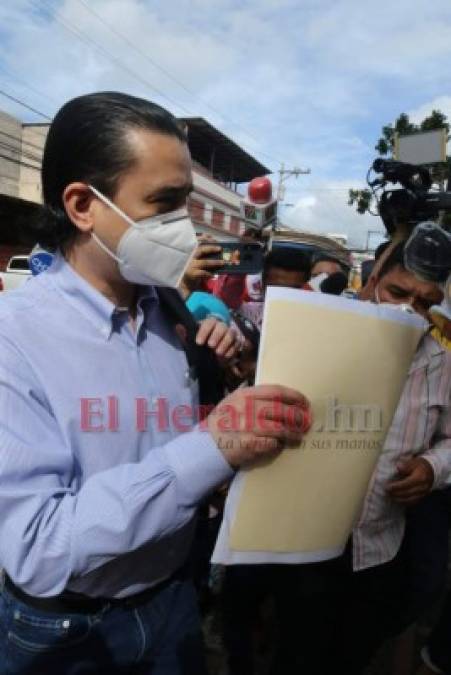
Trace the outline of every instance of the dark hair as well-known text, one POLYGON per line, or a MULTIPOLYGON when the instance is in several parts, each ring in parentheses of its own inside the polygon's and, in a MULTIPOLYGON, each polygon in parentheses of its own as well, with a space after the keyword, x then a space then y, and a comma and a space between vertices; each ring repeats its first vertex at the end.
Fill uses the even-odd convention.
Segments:
POLYGON ((375 259, 371 259, 362 261, 361 266, 361 282, 363 288, 366 285, 373 270, 375 263, 375 259))
POLYGON ((341 269, 344 273, 349 275, 350 266, 345 264, 344 262, 340 260, 336 257, 326 252, 319 252, 314 254, 312 258, 312 267, 320 262, 331 262, 339 265, 341 269))
POLYGON ((76 236, 77 230, 67 215, 62 200, 64 190, 71 182, 80 181, 90 183, 110 198, 114 197, 120 176, 134 164, 134 158, 127 137, 127 131, 134 128, 148 130, 176 137, 186 143, 186 135, 173 115, 161 107, 147 100, 116 92, 99 92, 78 97, 69 101, 59 110, 50 127, 45 145, 42 166, 42 180, 44 204, 42 215, 34 224, 35 239, 45 248, 52 250, 65 248, 76 236))
POLYGON ((310 279, 311 273, 311 265, 309 256, 300 249, 293 247, 288 247, 276 246, 266 256, 264 265, 263 276, 264 281, 270 268, 278 268, 290 271, 295 271, 304 274, 306 283, 310 279))
POLYGON ((379 280, 389 273, 394 267, 399 266, 405 269, 404 256, 405 242, 399 242, 389 254, 387 258, 383 263, 379 272, 377 276, 379 280))

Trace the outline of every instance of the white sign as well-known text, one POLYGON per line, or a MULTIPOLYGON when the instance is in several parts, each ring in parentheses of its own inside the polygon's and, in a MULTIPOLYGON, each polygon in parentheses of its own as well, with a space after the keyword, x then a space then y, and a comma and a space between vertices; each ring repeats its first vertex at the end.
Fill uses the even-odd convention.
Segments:
POLYGON ((277 215, 277 201, 274 200, 265 204, 255 204, 243 199, 240 205, 240 214, 246 225, 252 226, 256 228, 261 229, 275 222, 277 215))
POLYGON ((399 161, 416 165, 428 164, 432 164, 446 161, 446 150, 447 136, 445 128, 425 132, 403 135, 396 134, 395 139, 394 158, 399 161))

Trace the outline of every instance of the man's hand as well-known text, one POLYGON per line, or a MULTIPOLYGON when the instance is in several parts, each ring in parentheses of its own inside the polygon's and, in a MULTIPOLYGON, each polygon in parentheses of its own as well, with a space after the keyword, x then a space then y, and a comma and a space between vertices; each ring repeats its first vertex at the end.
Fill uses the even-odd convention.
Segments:
POLYGON ((426 496, 432 489, 434 481, 434 472, 432 467, 426 459, 419 457, 415 457, 398 463, 397 466, 399 477, 397 480, 388 483, 387 492, 392 499, 398 503, 405 505, 413 505, 426 496))
POLYGON ((247 340, 245 340, 241 351, 239 357, 226 365, 227 370, 226 372, 229 377, 231 386, 230 390, 234 389, 242 382, 246 380, 251 383, 255 380, 257 357, 254 351, 253 345, 247 340))
POLYGON ((184 298, 187 299, 191 293, 197 290, 201 286, 202 282, 209 279, 226 264, 225 261, 218 259, 208 259, 207 256, 217 254, 222 250, 220 246, 212 244, 199 245, 194 253, 189 265, 184 275, 180 286, 180 290, 184 298))
POLYGON ((298 391, 278 385, 260 385, 255 387, 238 389, 223 400, 208 417, 206 421, 210 432, 229 464, 235 468, 262 458, 271 458, 277 455, 285 448, 299 444, 311 424, 311 410, 307 399, 298 391))

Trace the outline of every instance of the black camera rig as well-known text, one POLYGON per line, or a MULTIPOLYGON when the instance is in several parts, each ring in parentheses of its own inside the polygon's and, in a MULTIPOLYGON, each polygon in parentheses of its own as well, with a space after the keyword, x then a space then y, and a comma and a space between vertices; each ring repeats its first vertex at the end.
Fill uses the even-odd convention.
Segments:
POLYGON ((377 201, 379 213, 390 236, 394 235, 396 231, 402 231, 407 239, 405 250, 405 260, 407 268, 423 279, 445 284, 451 272, 451 232, 437 222, 442 212, 451 213, 451 193, 432 189, 432 179, 429 171, 425 166, 412 165, 397 161, 378 158, 373 163, 372 170, 379 175, 373 180, 369 179, 371 168, 368 174, 367 181, 377 201), (386 189, 389 183, 399 184, 403 187, 394 190, 386 189))

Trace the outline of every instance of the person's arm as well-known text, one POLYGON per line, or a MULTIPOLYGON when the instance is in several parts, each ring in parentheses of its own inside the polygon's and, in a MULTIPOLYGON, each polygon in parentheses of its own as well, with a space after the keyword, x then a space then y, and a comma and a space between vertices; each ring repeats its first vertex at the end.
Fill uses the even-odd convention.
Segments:
POLYGON ((71 576, 82 576, 122 554, 137 549, 150 541, 159 539, 182 527, 192 516, 197 503, 212 489, 231 477, 233 471, 208 431, 195 430, 184 434, 163 446, 153 448, 141 462, 123 464, 94 474, 77 490, 71 486, 75 471, 73 449, 67 446, 50 406, 46 401, 26 362, 12 346, 2 339, 0 354, 0 564, 16 584, 31 595, 46 596, 58 594, 64 590, 71 576))
MULTIPOLYGON (((0 564, 15 583, 30 595, 49 596, 62 593, 71 577, 83 576, 121 555, 135 550, 152 541, 157 541, 181 528, 192 516, 197 503, 214 488, 230 479, 235 468, 264 457, 272 457, 288 445, 299 443, 309 423, 308 402, 299 392, 276 385, 265 385, 232 393, 208 416, 202 425, 159 447, 153 447, 141 462, 123 464, 94 473, 77 490, 73 485, 76 476, 74 448, 69 447, 55 418, 51 406, 25 359, 7 339, 1 338, 0 347, 0 564), (248 430, 248 402, 257 422, 248 430), (241 428, 226 423, 232 410, 241 428)), ((72 422, 77 425, 77 411, 72 422)))
MULTIPOLYGON (((388 484, 388 492, 394 500, 405 505, 412 505, 427 495, 432 489, 439 489, 451 482, 451 402, 449 392, 449 383, 451 379, 451 354, 446 352, 428 363, 426 374, 426 381, 427 385, 424 392, 427 397, 427 405, 420 396, 416 402, 418 420, 424 420, 425 428, 425 446, 431 446, 420 454, 400 461, 397 465, 398 473, 397 479, 388 484)), ((417 391, 416 382, 411 382, 411 390, 417 391)))
POLYGON ((222 250, 220 246, 211 243, 207 245, 199 245, 195 251, 182 279, 179 290, 185 302, 193 292, 204 287, 205 284, 213 278, 214 274, 224 266, 226 263, 218 258, 207 258, 211 255, 219 254, 222 250))
POLYGON ((422 454, 397 463, 398 475, 397 480, 391 483, 388 490, 394 500, 405 505, 412 505, 426 496, 434 489, 440 489, 451 483, 451 411, 448 407, 440 414, 434 443, 432 447, 422 454))

